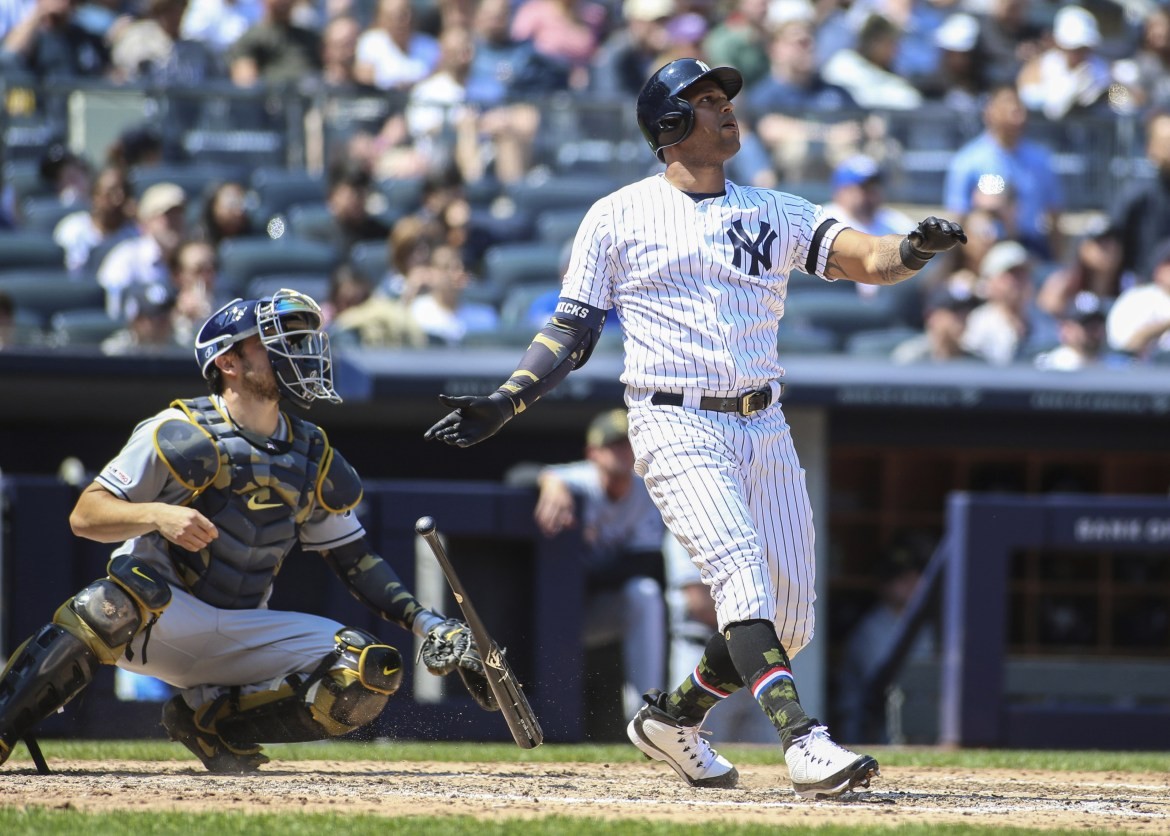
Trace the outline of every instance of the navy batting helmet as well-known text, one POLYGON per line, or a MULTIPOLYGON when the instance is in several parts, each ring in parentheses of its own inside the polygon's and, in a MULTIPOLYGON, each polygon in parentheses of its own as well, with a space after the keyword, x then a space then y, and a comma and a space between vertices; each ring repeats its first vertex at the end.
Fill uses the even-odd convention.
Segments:
POLYGON ((664 160, 662 149, 682 142, 692 131, 694 124, 694 110, 681 94, 699 81, 711 79, 721 87, 729 99, 734 98, 743 87, 743 78, 739 71, 731 67, 712 68, 702 61, 691 58, 676 59, 659 69, 646 83, 640 92, 637 103, 637 121, 648 143, 660 161, 664 160))
POLYGON ((220 308, 202 326, 195 340, 196 359, 205 378, 210 376, 215 358, 227 352, 232 346, 253 335, 259 336, 268 353, 279 388, 286 397, 305 408, 318 399, 337 403, 342 401, 333 389, 331 355, 328 335, 320 330, 323 322, 322 310, 312 298, 293 290, 281 289, 271 296, 252 300, 236 299, 220 308))

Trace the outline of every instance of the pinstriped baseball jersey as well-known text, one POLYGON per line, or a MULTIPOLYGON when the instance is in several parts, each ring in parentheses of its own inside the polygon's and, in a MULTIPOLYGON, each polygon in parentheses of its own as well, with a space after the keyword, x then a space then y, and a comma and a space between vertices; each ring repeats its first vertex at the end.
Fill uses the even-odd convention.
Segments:
POLYGON ((787 422, 776 399, 784 370, 776 351, 778 322, 783 317, 789 272, 797 268, 824 278, 828 254, 843 225, 798 196, 725 182, 724 194, 692 197, 656 175, 619 190, 594 204, 580 227, 560 295, 602 309, 616 308, 622 324, 625 353, 624 381, 637 469, 668 527, 690 555, 712 593, 720 626, 755 619, 771 620, 790 658, 806 645, 814 633, 815 563, 811 504, 787 422), (724 397, 770 386, 774 403, 749 417, 698 408, 701 396, 724 397), (651 403, 655 390, 683 394, 683 406, 651 403))
POLYGON ((734 392, 759 387, 785 374, 776 351, 778 322, 784 312, 788 273, 795 267, 823 277, 826 256, 842 224, 826 220, 822 209, 795 195, 726 183, 726 194, 698 201, 670 185, 661 173, 621 189, 594 204, 579 229, 561 295, 602 309, 617 308, 625 342, 624 384, 637 387, 734 392))

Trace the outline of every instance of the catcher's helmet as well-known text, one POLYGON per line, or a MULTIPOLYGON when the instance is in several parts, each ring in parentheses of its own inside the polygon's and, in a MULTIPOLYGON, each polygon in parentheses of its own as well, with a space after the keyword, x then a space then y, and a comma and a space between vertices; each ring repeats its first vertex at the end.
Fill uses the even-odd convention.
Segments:
POLYGON ((638 123, 649 145, 660 161, 664 160, 662 149, 682 142, 692 131, 694 124, 694 110, 682 95, 687 89, 700 81, 708 79, 715 81, 732 100, 743 87, 743 78, 739 71, 731 67, 712 68, 702 61, 690 57, 673 61, 659 69, 644 85, 637 100, 637 117, 638 123))
POLYGON ((257 334, 267 350, 278 385, 283 395, 306 409, 317 399, 338 403, 342 400, 333 389, 331 356, 328 335, 320 330, 323 318, 321 309, 313 299, 294 290, 281 289, 270 297, 248 300, 237 298, 217 310, 201 327, 195 341, 196 359, 205 378, 210 377, 215 359, 246 338, 257 334))

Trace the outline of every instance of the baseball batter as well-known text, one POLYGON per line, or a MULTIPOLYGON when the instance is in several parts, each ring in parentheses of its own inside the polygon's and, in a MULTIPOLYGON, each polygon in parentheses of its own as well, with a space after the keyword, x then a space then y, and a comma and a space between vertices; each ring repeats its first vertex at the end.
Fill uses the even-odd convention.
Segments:
POLYGON ((162 722, 171 738, 189 748, 211 772, 249 773, 268 761, 259 743, 317 740, 341 735, 374 721, 402 682, 400 652, 369 633, 316 615, 267 609, 275 578, 293 545, 320 554, 359 600, 386 619, 423 637, 422 658, 432 674, 458 673, 482 707, 496 708, 467 625, 426 609, 404 587, 390 566, 374 553, 353 510, 362 497, 361 479, 318 426, 279 409, 281 397, 306 408, 316 401, 340 402, 333 388, 328 341, 317 302, 295 291, 281 290, 269 298, 232 301, 209 317, 196 338, 196 357, 212 395, 179 401, 138 425, 122 450, 83 492, 69 519, 75 534, 101 542, 126 541, 114 551, 105 576, 63 603, 51 621, 15 651, 0 680, 0 764, 8 758, 17 741, 88 686, 100 664, 111 664, 160 679, 182 690, 163 707, 162 722))
POLYGON ((804 478, 780 404, 784 371, 777 356, 777 325, 785 310, 788 274, 798 268, 823 278, 879 285, 895 284, 914 275, 936 254, 967 240, 959 225, 928 217, 907 235, 872 236, 847 227, 807 201, 790 194, 736 185, 725 178, 724 165, 741 147, 732 100, 743 85, 739 71, 682 58, 662 67, 646 82, 637 102, 638 123, 666 171, 614 192, 593 205, 578 231, 556 311, 534 340, 510 379, 490 396, 439 397, 451 410, 425 436, 463 447, 491 436, 588 359, 609 308, 615 307, 623 327, 626 396, 636 466, 666 524, 694 560, 714 599, 719 626, 693 673, 670 693, 650 692, 628 728, 630 740, 649 757, 663 761, 693 786, 728 787, 737 784, 737 770, 698 734, 706 713, 739 688, 747 687, 778 731, 795 791, 804 798, 832 797, 869 783, 879 764, 834 743, 823 725, 801 709, 789 661, 814 635, 814 559, 812 515, 804 478))

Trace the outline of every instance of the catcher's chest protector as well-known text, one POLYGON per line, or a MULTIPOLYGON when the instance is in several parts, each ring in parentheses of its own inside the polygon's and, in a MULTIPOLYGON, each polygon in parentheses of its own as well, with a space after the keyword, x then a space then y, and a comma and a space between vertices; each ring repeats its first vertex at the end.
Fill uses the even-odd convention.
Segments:
MULTIPOLYGON (((275 445, 254 445, 207 397, 175 402, 209 436, 219 455, 219 467, 210 483, 196 493, 191 504, 216 525, 220 536, 196 554, 169 543, 170 554, 188 591, 213 606, 230 609, 255 608, 263 601, 282 562, 296 542, 298 526, 306 520, 314 507, 316 486, 322 462, 330 448, 323 432, 313 424, 287 414, 291 440, 275 445)), ((164 451, 164 456, 180 455, 173 451, 164 451)))

